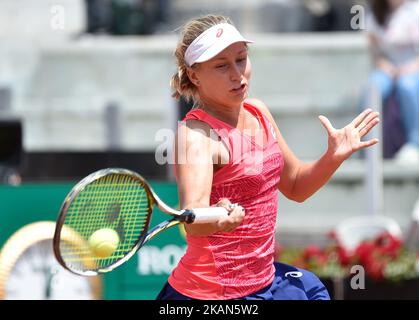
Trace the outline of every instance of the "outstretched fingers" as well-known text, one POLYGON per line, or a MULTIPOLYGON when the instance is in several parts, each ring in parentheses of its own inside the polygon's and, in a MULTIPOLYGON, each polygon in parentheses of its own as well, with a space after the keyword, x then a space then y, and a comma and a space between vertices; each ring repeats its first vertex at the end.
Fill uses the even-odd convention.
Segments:
POLYGON ((362 112, 356 117, 355 117, 351 123, 355 128, 358 128, 361 124, 373 111, 370 107, 362 112))
POLYGON ((369 133, 373 127, 374 127, 380 122, 379 115, 378 113, 373 113, 372 112, 371 117, 369 117, 365 120, 365 124, 361 123, 359 127, 358 126, 359 134, 361 138, 369 133))
POLYGON ((380 141, 376 138, 366 141, 364 141, 360 142, 358 150, 363 149, 374 145, 378 143, 380 141))

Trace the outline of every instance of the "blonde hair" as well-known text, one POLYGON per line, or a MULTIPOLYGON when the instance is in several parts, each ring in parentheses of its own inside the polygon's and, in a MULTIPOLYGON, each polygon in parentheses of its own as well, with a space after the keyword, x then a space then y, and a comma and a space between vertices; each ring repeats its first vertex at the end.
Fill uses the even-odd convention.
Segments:
POLYGON ((170 85, 173 90, 172 96, 177 99, 184 98, 187 102, 192 100, 195 102, 198 100, 196 87, 189 78, 187 74, 187 68, 184 57, 187 48, 198 36, 206 30, 215 25, 223 23, 228 23, 233 25, 232 21, 227 17, 219 15, 206 15, 201 17, 193 19, 187 23, 182 28, 181 37, 178 43, 174 54, 176 58, 177 66, 177 72, 172 76, 170 85))

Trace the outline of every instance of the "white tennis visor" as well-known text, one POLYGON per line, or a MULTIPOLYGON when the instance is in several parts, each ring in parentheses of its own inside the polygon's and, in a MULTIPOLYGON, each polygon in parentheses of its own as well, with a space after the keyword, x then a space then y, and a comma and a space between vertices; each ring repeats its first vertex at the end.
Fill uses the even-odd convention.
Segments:
POLYGON ((245 39, 233 25, 226 23, 215 25, 205 31, 196 38, 188 47, 185 53, 185 62, 189 67, 196 63, 204 62, 209 60, 218 54, 233 43, 241 42, 250 43, 254 42, 246 39, 245 39))

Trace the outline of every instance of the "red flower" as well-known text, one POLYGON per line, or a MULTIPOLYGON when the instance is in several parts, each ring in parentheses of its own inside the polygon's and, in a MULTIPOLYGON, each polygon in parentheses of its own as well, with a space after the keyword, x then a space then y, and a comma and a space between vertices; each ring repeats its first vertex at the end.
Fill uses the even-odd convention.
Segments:
POLYGON ((351 262, 351 256, 349 252, 346 249, 341 246, 337 246, 336 249, 338 260, 340 264, 344 266, 348 266, 351 262))
POLYGON ((398 238, 387 232, 380 235, 372 241, 364 241, 355 249, 355 256, 358 262, 364 266, 368 275, 377 280, 382 280, 384 277, 384 271, 389 261, 395 260, 399 257, 402 247, 402 241, 398 238))
POLYGON ((360 243, 356 249, 355 250, 355 255, 360 263, 364 265, 368 263, 373 257, 373 254, 376 247, 375 247, 374 243, 367 241, 360 243))
POLYGON ((381 254, 384 255, 388 256, 393 260, 397 258, 400 254, 400 253, 402 246, 402 240, 394 236, 387 232, 380 235, 380 236, 376 238, 375 244, 381 254))
POLYGON ((386 266, 386 264, 384 261, 376 260, 372 260, 364 267, 366 268, 366 272, 369 276, 375 280, 379 281, 384 279, 384 270, 386 266))
POLYGON ((303 259, 308 263, 314 263, 320 265, 324 265, 327 263, 328 257, 326 253, 320 248, 318 246, 312 245, 311 245, 304 250, 303 255, 303 259))
POLYGON ((303 256, 306 260, 323 254, 323 251, 318 246, 314 245, 309 245, 304 251, 303 256))
MULTIPOLYGON (((349 274, 350 267, 357 264, 363 266, 367 276, 377 281, 384 280, 385 278, 392 279, 396 277, 400 277, 400 273, 387 268, 387 265, 401 258, 405 259, 407 256, 401 239, 387 232, 380 235, 374 239, 361 242, 354 250, 348 250, 340 244, 334 232, 330 232, 328 236, 334 240, 332 244, 325 248, 321 248, 315 245, 311 245, 303 249, 288 250, 278 244, 275 247, 276 256, 280 262, 282 258, 287 263, 304 269, 313 270, 324 276, 330 273, 334 276, 338 274, 349 274)), ((407 277, 411 274, 406 272, 407 277)), ((419 258, 419 251, 417 257, 419 258)), ((403 259, 402 263, 405 263, 403 259)))

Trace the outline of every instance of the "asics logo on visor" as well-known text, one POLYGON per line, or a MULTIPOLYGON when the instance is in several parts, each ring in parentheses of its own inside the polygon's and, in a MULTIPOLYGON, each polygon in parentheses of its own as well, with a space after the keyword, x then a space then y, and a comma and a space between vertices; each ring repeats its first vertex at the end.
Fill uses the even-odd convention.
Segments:
POLYGON ((223 33, 223 28, 219 28, 221 29, 218 29, 216 36, 217 38, 221 37, 221 36, 223 33))

